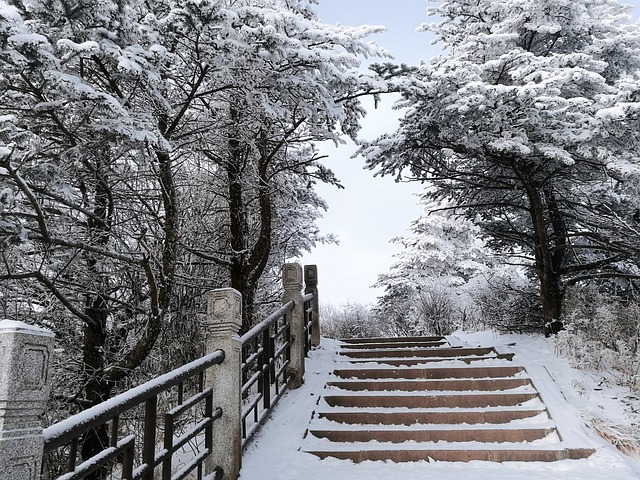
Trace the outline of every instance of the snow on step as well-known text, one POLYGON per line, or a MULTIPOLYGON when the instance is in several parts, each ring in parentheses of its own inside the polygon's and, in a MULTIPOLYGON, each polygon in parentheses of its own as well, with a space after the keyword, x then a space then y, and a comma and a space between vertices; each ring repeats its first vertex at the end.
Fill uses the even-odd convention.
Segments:
POLYGON ((339 353, 342 355, 351 358, 406 357, 458 357, 475 355, 478 356, 485 356, 490 353, 495 352, 493 348, 481 348, 476 347, 472 348, 388 348, 357 350, 344 350, 339 353))
POLYGON ((429 460, 454 462, 483 461, 503 462, 508 461, 539 461, 548 462, 561 460, 586 458, 594 452, 590 449, 497 449, 493 448, 487 449, 416 449, 390 450, 386 449, 376 450, 359 450, 311 451, 307 452, 322 458, 333 458, 350 460, 355 462, 372 461, 383 461, 408 462, 429 460))
MULTIPOLYGON (((379 425, 435 425, 439 424, 456 425, 471 425, 484 424, 501 425, 524 421, 527 426, 536 423, 546 423, 550 420, 545 410, 538 409, 506 408, 499 409, 463 409, 431 410, 391 411, 387 410, 374 412, 370 411, 336 411, 336 408, 331 411, 319 412, 317 418, 329 420, 335 424, 355 425, 362 425, 367 424, 372 426, 379 425)), ((335 425, 332 428, 340 428, 335 425)))
POLYGON ((416 408, 435 408, 442 407, 449 408, 507 406, 519 405, 539 397, 536 392, 522 393, 474 393, 466 392, 455 395, 445 393, 441 394, 419 395, 411 394, 399 395, 386 392, 382 396, 378 391, 373 394, 347 395, 333 395, 324 397, 325 402, 333 407, 351 407, 416 408))
POLYGON ((531 383, 529 379, 525 377, 512 377, 510 378, 457 379, 442 379, 438 380, 428 379, 409 380, 405 379, 378 380, 374 381, 368 380, 350 380, 336 381, 328 383, 328 387, 334 387, 337 389, 351 391, 395 391, 399 390, 408 391, 428 391, 432 390, 439 391, 510 391, 524 388, 531 388, 531 383))
POLYGON ((452 461, 484 460, 489 461, 549 461, 571 458, 584 458, 592 453, 591 449, 566 447, 536 388, 523 367, 511 363, 512 353, 490 347, 468 347, 442 337, 398 339, 361 339, 345 341, 340 349, 343 365, 334 371, 336 379, 327 384, 326 393, 319 402, 305 440, 304 450, 321 458, 332 457, 356 461, 373 460, 412 461, 429 459, 452 461))
POLYGON ((317 438, 324 438, 332 442, 367 442, 371 441, 397 443, 410 441, 421 442, 471 442, 475 441, 488 443, 495 442, 533 442, 556 434, 554 428, 514 428, 508 429, 482 428, 472 429, 468 427, 463 429, 457 428, 442 428, 438 429, 413 427, 409 429, 405 428, 381 429, 321 430, 313 430, 312 435, 317 438))
POLYGON ((459 378, 468 379, 477 378, 475 379, 512 377, 521 373, 525 375, 523 366, 505 366, 503 362, 499 365, 462 366, 458 363, 448 366, 443 366, 439 364, 438 367, 420 368, 394 368, 386 366, 380 366, 376 367, 368 365, 366 368, 341 368, 334 371, 334 375, 342 379, 446 379, 459 378))

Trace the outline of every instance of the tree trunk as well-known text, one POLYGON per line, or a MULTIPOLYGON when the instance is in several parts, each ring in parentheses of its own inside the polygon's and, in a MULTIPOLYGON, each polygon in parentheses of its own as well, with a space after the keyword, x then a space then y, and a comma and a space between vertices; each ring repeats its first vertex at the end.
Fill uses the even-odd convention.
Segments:
MULTIPOLYGON (((89 378, 85 387, 85 396, 91 406, 97 405, 110 397, 113 384, 107 381, 101 374, 104 367, 104 359, 103 354, 106 344, 106 303, 96 296, 91 307, 87 310, 87 314, 96 320, 96 325, 84 325, 83 361, 89 378)), ((86 461, 109 446, 109 437, 107 425, 103 424, 85 434, 82 443, 81 458, 86 461)), ((104 466, 85 478, 91 480, 102 480, 107 478, 108 469, 104 466)))
POLYGON ((547 217, 554 217, 549 211, 549 200, 537 186, 533 178, 525 173, 521 176, 529 202, 529 211, 533 229, 533 241, 536 272, 539 280, 540 290, 540 298, 542 307, 543 325, 547 326, 560 320, 563 298, 563 291, 561 287, 561 280, 560 267, 564 252, 556 249, 564 249, 566 238, 561 232, 554 228, 555 242, 552 242, 549 232, 548 224, 557 226, 557 218, 547 222, 547 217))
MULTIPOLYGON (((232 259, 229 269, 231 287, 242 293, 243 305, 243 322, 241 333, 248 331, 254 325, 256 313, 256 295, 260 280, 268 263, 269 256, 271 252, 272 232, 272 203, 268 181, 268 169, 271 158, 268 153, 268 144, 266 138, 261 138, 257 172, 258 176, 258 238, 252 243, 246 210, 250 207, 245 204, 245 192, 243 192, 243 182, 247 163, 252 153, 248 146, 244 146, 237 139, 233 138, 229 142, 229 161, 227 165, 227 176, 229 199, 230 245, 232 252, 232 259)), ((231 115, 235 118, 233 109, 231 115)))
MULTIPOLYGON (((85 312, 90 321, 84 325, 83 352, 83 361, 86 374, 85 396, 91 405, 96 405, 108 399, 113 386, 103 375, 105 359, 109 306, 106 294, 109 284, 109 273, 102 268, 94 255, 89 254, 87 261, 88 275, 93 278, 94 291, 87 294, 85 302, 85 312)), ((113 213, 113 200, 108 180, 107 152, 99 152, 94 156, 96 163, 94 168, 88 167, 94 172, 95 180, 94 208, 87 220, 87 228, 92 244, 107 246, 110 236, 113 213)), ((82 443, 81 456, 84 461, 102 451, 110 443, 106 424, 86 433, 82 443)), ((94 480, 106 479, 107 469, 101 468, 87 478, 94 480)))

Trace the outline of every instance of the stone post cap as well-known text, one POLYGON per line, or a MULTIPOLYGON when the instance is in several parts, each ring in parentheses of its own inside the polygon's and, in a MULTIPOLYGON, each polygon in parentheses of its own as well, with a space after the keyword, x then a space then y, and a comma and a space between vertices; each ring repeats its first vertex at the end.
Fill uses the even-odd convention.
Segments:
POLYGON ((224 336, 237 334, 242 326, 242 295, 236 290, 229 287, 224 289, 219 289, 208 292, 207 303, 207 316, 206 325, 213 336, 224 336))
POLYGON ((32 325, 27 324, 23 322, 4 319, 0 321, 0 334, 9 333, 21 333, 40 336, 49 337, 53 337, 56 335, 54 333, 47 329, 32 325))
POLYGON ((308 287, 316 287, 318 283, 318 272, 317 265, 306 265, 304 268, 304 275, 305 285, 308 287))
POLYGON ((54 343, 54 333, 48 330, 21 322, 9 320, 0 320, 0 439, 18 437, 22 435, 29 436, 43 429, 39 417, 44 410, 49 394, 50 366, 54 343))
POLYGON ((283 283, 285 290, 294 290, 301 291, 303 284, 303 274, 301 265, 296 263, 288 263, 283 265, 283 283))

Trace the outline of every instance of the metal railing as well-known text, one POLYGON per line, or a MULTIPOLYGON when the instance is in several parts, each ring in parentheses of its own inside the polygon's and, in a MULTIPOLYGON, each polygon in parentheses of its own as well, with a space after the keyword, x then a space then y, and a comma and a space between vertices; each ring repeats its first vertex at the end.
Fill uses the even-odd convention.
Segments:
POLYGON ((213 390, 204 386, 204 374, 207 369, 224 361, 225 355, 222 350, 217 350, 176 370, 163 375, 49 427, 43 431, 45 456, 57 448, 67 449, 68 459, 67 473, 57 477, 58 480, 69 480, 87 478, 111 478, 151 480, 155 479, 156 467, 161 467, 161 480, 181 480, 195 470, 198 480, 203 479, 203 463, 212 450, 212 426, 214 421, 222 415, 222 410, 213 406, 213 390), (108 425, 108 443, 103 450, 79 463, 78 446, 85 436, 108 425), (121 420, 126 413, 142 406, 144 403, 142 441, 139 449, 136 433, 129 433, 121 439, 122 427, 121 420), (173 456, 187 444, 195 441, 198 436, 199 449, 178 472, 174 472, 173 456), (170 407, 164 413, 164 431, 158 436, 158 397, 165 392, 172 392, 164 402, 170 407), (194 415, 182 432, 176 430, 177 421, 189 411, 194 415), (158 440, 161 435, 163 439, 162 448, 158 449, 158 440), (196 384, 185 386, 190 381, 196 384))
POLYGON ((308 293, 302 297, 303 304, 304 324, 305 353, 307 356, 312 347, 313 325, 314 321, 313 317, 313 313, 312 302, 314 298, 314 293, 308 293))
MULTIPOLYGON (((44 412, 49 393, 47 358, 53 354, 53 335, 45 330, 37 331, 28 325, 24 331, 12 325, 0 330, 0 334, 16 342, 22 342, 47 354, 42 366, 42 381, 31 395, 34 407, 22 416, 16 415, 11 428, 2 430, 3 438, 36 439, 22 442, 25 458, 29 458, 38 470, 43 466, 44 478, 62 480, 88 479, 95 480, 170 480, 197 479, 216 480, 221 476, 233 480, 238 479, 243 448, 268 417, 273 408, 287 390, 300 387, 304 383, 305 358, 312 346, 319 346, 319 316, 316 266, 308 266, 303 270, 306 295, 302 294, 303 281, 302 266, 290 263, 283 266, 283 305, 240 338, 238 334, 242 326, 242 298, 239 292, 229 288, 210 291, 207 296, 207 312, 204 322, 207 350, 212 352, 197 360, 99 404, 28 437, 23 432, 32 430, 34 412, 44 412)), ((0 465, 0 477, 5 480, 23 480, 24 463, 0 465)), ((0 349, 6 371, 20 373, 23 366, 0 349)), ((0 403, 0 414, 20 410, 0 403)), ((5 376, 19 387, 19 374, 5 376)), ((2 449, 3 458, 10 459, 2 449)))
POLYGON ((289 301, 258 324, 241 337, 243 354, 242 361, 242 373, 243 383, 241 391, 242 399, 242 441, 243 447, 266 419, 269 412, 287 390, 287 370, 290 364, 291 326, 286 320, 286 314, 294 309, 294 301, 289 301))

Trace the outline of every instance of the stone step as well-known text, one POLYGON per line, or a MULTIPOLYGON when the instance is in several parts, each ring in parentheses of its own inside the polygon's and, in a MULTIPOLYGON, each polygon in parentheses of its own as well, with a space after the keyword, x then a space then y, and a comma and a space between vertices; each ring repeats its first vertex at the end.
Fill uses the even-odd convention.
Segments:
POLYGON ((371 441, 397 443, 402 443, 406 441, 425 442, 481 442, 485 443, 520 442, 530 442, 544 438, 555 432, 555 428, 510 428, 474 429, 470 428, 464 429, 421 429, 417 428, 401 429, 395 429, 383 430, 379 429, 335 430, 311 430, 309 433, 318 438, 326 439, 332 442, 367 442, 371 441))
POLYGON ((378 343, 403 343, 408 344, 418 342, 446 342, 446 338, 441 336, 431 336, 427 337, 382 337, 360 338, 345 339, 341 340, 341 344, 355 344, 378 343))
POLYGON ((340 411, 318 412, 318 418, 344 424, 402 425, 449 424, 505 424, 510 422, 539 417, 543 421, 549 420, 545 409, 533 408, 506 408, 491 410, 464 410, 460 409, 441 411, 377 411, 373 412, 361 411, 340 411))
POLYGON ((364 343, 344 344, 340 345, 341 350, 350 349, 356 350, 361 349, 390 349, 407 347, 436 348, 449 344, 446 340, 434 341, 425 341, 417 339, 413 341, 396 342, 398 341, 390 342, 378 342, 364 343))
POLYGON ((473 393, 433 395, 396 395, 392 394, 380 395, 335 395, 325 396, 324 399, 329 406, 334 407, 384 408, 474 408, 504 406, 514 406, 538 398, 537 392, 510 393, 504 392, 500 393, 473 393))
POLYGON ((367 380, 349 381, 345 380, 341 381, 327 382, 328 386, 350 391, 499 391, 508 390, 531 385, 530 379, 525 377, 516 377, 512 378, 478 379, 452 379, 430 380, 367 380))
POLYGON ((585 458, 594 451, 587 448, 569 448, 580 444, 564 440, 559 424, 549 416, 536 387, 523 367, 511 364, 513 352, 497 347, 468 347, 453 338, 451 344, 445 337, 417 338, 360 339, 345 341, 339 352, 343 363, 351 366, 334 370, 336 379, 326 384, 328 388, 319 403, 308 432, 306 451, 322 458, 331 457, 359 462, 369 460, 402 462, 425 460, 460 461, 551 461, 569 458, 585 458))
POLYGON ((334 373, 337 377, 345 379, 351 378, 366 379, 444 379, 453 378, 457 379, 466 378, 485 378, 508 377, 516 375, 524 370, 522 366, 509 366, 452 367, 412 368, 408 369, 398 368, 380 368, 370 369, 364 368, 342 369, 335 370, 334 373))
POLYGON ((356 351, 341 351, 340 354, 350 358, 386 358, 391 357, 395 358, 414 357, 424 358, 439 357, 486 356, 495 352, 493 348, 487 348, 473 347, 471 348, 419 348, 397 349, 399 348, 388 349, 356 351))
POLYGON ((483 360, 510 359, 494 355, 492 356, 443 357, 402 358, 380 358, 358 359, 350 360, 350 364, 368 364, 373 363, 394 366, 413 366, 431 363, 455 361, 465 363, 469 365, 475 362, 485 361, 483 360))
POLYGON ((533 449, 529 448, 507 449, 498 449, 491 447, 489 448, 440 449, 368 450, 363 449, 353 450, 317 450, 308 452, 323 459, 329 457, 350 460, 357 463, 365 461, 382 461, 405 462, 429 460, 455 462, 465 462, 477 460, 498 462, 517 461, 538 461, 549 462, 568 459, 583 459, 594 453, 594 449, 578 449, 574 448, 568 449, 533 449))

